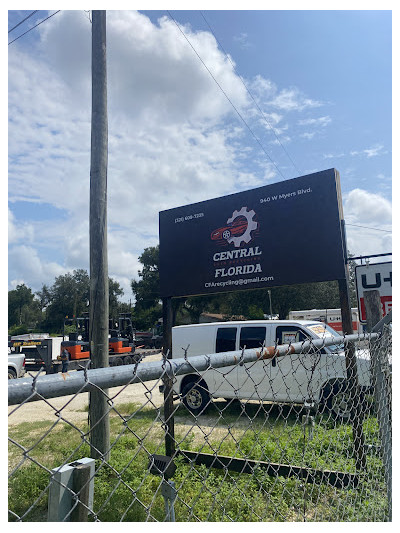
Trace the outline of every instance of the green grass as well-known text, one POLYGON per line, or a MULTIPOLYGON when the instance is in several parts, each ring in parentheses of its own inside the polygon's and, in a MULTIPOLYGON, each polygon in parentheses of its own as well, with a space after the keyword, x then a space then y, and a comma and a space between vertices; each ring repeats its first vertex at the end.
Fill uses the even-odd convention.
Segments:
MULTIPOLYGON (((357 488, 338 489, 324 484, 303 484, 299 479, 268 476, 260 467, 255 470, 254 475, 242 474, 184 463, 182 456, 175 459, 177 469, 173 479, 179 494, 175 503, 176 521, 384 521, 386 517, 386 501, 381 459, 375 454, 367 455, 367 467, 357 488)), ((176 412, 175 436, 182 449, 246 458, 268 462, 347 472, 355 472, 352 454, 352 430, 349 424, 335 424, 326 416, 318 416, 311 436, 301 424, 300 412, 272 408, 268 418, 256 404, 247 404, 245 418, 240 406, 218 402, 219 409, 223 409, 223 420, 214 406, 200 420, 200 428, 192 429, 193 417, 180 406, 176 412)), ((112 451, 108 464, 97 463, 94 510, 99 521, 164 521, 165 517, 160 477, 148 473, 149 453, 164 454, 164 432, 155 410, 132 404, 118 405, 118 413, 126 417, 125 423, 116 413, 110 417, 112 451)), ((10 520, 45 521, 47 513, 49 473, 51 469, 83 457, 90 456, 85 423, 77 424, 77 428, 61 421, 54 425, 47 422, 26 423, 10 428, 9 437, 20 445, 9 445, 9 498, 10 520), (26 459, 21 463, 22 447, 26 448, 26 459)), ((375 417, 368 417, 363 425, 367 444, 379 444, 379 434, 375 417)))

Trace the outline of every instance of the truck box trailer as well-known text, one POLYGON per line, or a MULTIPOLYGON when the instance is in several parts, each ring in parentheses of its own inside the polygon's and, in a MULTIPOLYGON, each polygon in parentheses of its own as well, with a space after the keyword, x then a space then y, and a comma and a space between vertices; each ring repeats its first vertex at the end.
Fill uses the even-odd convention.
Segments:
MULTIPOLYGON (((288 317, 289 320, 314 320, 325 323, 328 325, 340 334, 343 334, 342 324, 341 309, 314 309, 310 310, 304 310, 290 311, 288 317)), ((360 322, 357 308, 351 308, 352 324, 354 333, 364 333, 363 325, 360 322)))

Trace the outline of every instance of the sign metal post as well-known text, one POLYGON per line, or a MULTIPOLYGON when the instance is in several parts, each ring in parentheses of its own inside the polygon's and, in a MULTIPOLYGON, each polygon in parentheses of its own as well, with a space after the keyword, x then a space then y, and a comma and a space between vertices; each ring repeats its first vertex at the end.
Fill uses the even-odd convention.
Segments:
POLYGON ((163 355, 165 367, 165 371, 163 379, 164 387, 164 419, 166 432, 165 437, 165 455, 173 458, 175 451, 174 418, 173 414, 174 412, 172 385, 173 385, 172 377, 168 373, 168 360, 172 358, 172 331, 173 321, 172 298, 168 297, 163 299, 163 355))

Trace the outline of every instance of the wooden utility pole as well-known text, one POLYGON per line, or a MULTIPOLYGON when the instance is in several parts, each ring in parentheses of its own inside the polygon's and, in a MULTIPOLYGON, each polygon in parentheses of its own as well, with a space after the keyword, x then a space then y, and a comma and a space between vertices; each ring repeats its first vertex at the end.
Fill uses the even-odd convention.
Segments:
MULTIPOLYGON (((107 178, 108 144, 107 94, 106 48, 106 11, 92 11, 92 111, 91 134, 90 204, 90 334, 91 368, 109 367, 108 333, 109 301, 107 246, 107 178)), ((110 446, 109 411, 109 406, 107 402, 108 390, 103 391, 95 391, 89 393, 89 410, 91 457, 108 459, 110 446)))
POLYGON ((382 304, 380 298, 380 294, 378 290, 369 290, 364 292, 364 298, 366 309, 366 313, 367 331, 371 332, 374 326, 381 320, 383 316, 382 309, 382 304))
POLYGON ((78 501, 76 506, 73 510, 70 517, 71 522, 88 522, 88 512, 90 493, 90 481, 91 477, 90 472, 90 465, 86 464, 79 464, 74 468, 73 475, 73 490, 78 496, 78 501))

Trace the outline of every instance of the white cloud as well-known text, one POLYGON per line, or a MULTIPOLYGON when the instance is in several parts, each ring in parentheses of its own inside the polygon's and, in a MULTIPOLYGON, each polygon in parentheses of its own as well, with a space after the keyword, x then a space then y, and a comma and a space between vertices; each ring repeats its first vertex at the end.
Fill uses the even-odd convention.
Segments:
POLYGON ((255 77, 246 84, 248 86, 251 93, 258 98, 269 99, 276 95, 277 91, 277 86, 270 80, 265 78, 260 75, 256 75, 255 77))
POLYGON ((387 253, 392 251, 392 207, 390 202, 379 194, 370 193, 361 189, 354 189, 344 196, 344 214, 346 225, 346 229, 348 248, 351 253, 356 256, 372 254, 387 253))
POLYGON ((287 112, 290 111, 303 111, 304 109, 320 107, 323 103, 306 97, 296 88, 291 88, 289 89, 284 89, 277 94, 270 102, 271 105, 287 112))
POLYGON ((14 288, 17 284, 24 283, 35 291, 41 288, 42 284, 53 282, 55 277, 63 274, 67 271, 57 263, 44 261, 40 258, 36 249, 30 246, 24 245, 12 246, 9 252, 9 261, 10 285, 14 288), (23 270, 21 275, 21 265, 23 265, 23 270), (18 273, 20 275, 13 276, 14 273, 18 273))
POLYGON ((313 138, 316 134, 316 132, 306 132, 302 134, 299 136, 302 138, 310 139, 309 140, 313 138))
POLYGON ((387 153, 388 152, 384 150, 384 145, 380 144, 370 148, 361 150, 362 151, 351 151, 350 154, 352 156, 366 155, 368 159, 369 158, 374 157, 381 155, 383 155, 387 153))
MULTIPOLYGON (((109 130, 108 201, 110 276, 136 277, 138 266, 137 257, 146 247, 158 241, 158 210, 221 195, 241 186, 242 178, 236 162, 245 154, 233 145, 243 132, 236 120, 233 126, 225 121, 236 113, 172 21, 163 18, 156 27, 145 16, 135 12, 108 11, 107 27, 109 130), (121 240, 120 233, 129 236, 121 240)), ((26 246, 10 249, 10 266, 30 283, 47 282, 47 276, 69 269, 88 267, 88 239, 91 89, 90 70, 91 25, 82 11, 62 11, 51 22, 38 27, 41 39, 33 54, 18 45, 9 50, 9 181, 10 203, 24 200, 53 205, 68 213, 67 220, 53 220, 43 211, 44 222, 20 221, 10 214, 9 233, 10 246, 17 242, 26 246), (54 248, 54 262, 64 266, 54 267, 36 251, 28 268, 23 258, 28 256, 27 246, 54 248)), ((184 31, 215 77, 238 108, 248 105, 248 95, 210 33, 193 31, 185 26, 184 31)))
POLYGON ((181 123, 190 120, 217 123, 227 114, 233 113, 233 109, 206 69, 205 64, 211 73, 238 108, 248 105, 248 97, 245 89, 241 83, 237 83, 237 78, 232 65, 219 50, 215 39, 208 31, 193 32, 188 25, 181 28, 204 63, 200 60, 174 23, 166 17, 161 18, 157 27, 152 24, 146 16, 133 12, 111 12, 108 21, 110 105, 123 114, 132 117, 137 121, 139 117, 147 123, 149 119, 153 122, 181 123))
POLYGON ((382 226, 390 225, 392 221, 392 207, 390 202, 380 195, 356 188, 349 192, 345 197, 344 206, 346 217, 350 221, 355 223, 358 222, 364 224, 368 223, 373 226, 374 225, 382 226))
MULTIPOLYGON (((138 258, 145 247, 155 245, 158 240, 158 214, 160 210, 219 196, 262 184, 276 177, 276 171, 253 142, 241 144, 248 132, 232 107, 174 23, 165 16, 155 25, 145 15, 132 11, 107 11, 107 45, 109 148, 108 173, 109 274, 123 285, 126 299, 130 296, 129 280, 137 276, 138 258)), ((43 220, 35 221, 15 217, 11 212, 9 219, 10 273, 13 281, 22 279, 36 291, 44 283, 51 283, 56 276, 76 268, 89 268, 89 236, 88 238, 91 99, 91 25, 83 11, 62 11, 48 24, 37 26, 40 41, 33 50, 25 48, 23 40, 17 42, 9 49, 9 190, 10 204, 25 199, 40 207, 46 204, 59 208, 60 216, 56 218, 47 215, 43 206, 43 220)), ((245 111, 255 127, 266 126, 231 64, 220 50, 212 34, 185 26, 184 32, 215 78, 239 111, 245 111)), ((270 80, 257 76, 247 83, 268 120, 278 134, 286 133, 285 139, 290 140, 286 119, 287 113, 318 108, 323 104, 309 98, 296 88, 279 88, 270 80)))
POLYGON ((241 48, 243 49, 247 49, 251 47, 253 45, 249 42, 248 38, 248 34, 244 32, 243 32, 238 35, 233 37, 233 40, 238 43, 239 43, 241 48))
POLYGON ((339 154, 323 154, 322 158, 323 157, 325 159, 331 159, 344 157, 347 154, 341 153, 337 153, 339 154))
POLYGON ((300 125, 325 127, 332 122, 332 121, 331 117, 327 116, 323 116, 323 117, 314 118, 310 118, 299 120, 298 123, 300 125))
MULTIPOLYGON (((321 107, 323 103, 319 101, 313 100, 305 96, 300 90, 295 87, 279 89, 275 83, 258 75, 246 83, 249 90, 261 108, 264 114, 271 117, 275 115, 280 121, 283 113, 289 113, 295 111, 300 112, 309 109, 321 107)), ((322 117, 327 119, 330 117, 322 117)))
POLYGON ((10 209, 8 209, 8 240, 9 244, 13 244, 21 241, 24 242, 32 242, 34 238, 34 229, 32 224, 26 223, 19 224, 15 217, 10 209))

